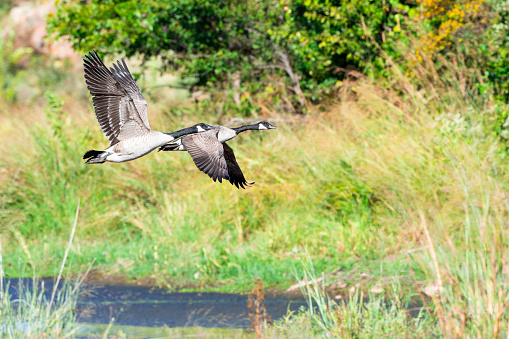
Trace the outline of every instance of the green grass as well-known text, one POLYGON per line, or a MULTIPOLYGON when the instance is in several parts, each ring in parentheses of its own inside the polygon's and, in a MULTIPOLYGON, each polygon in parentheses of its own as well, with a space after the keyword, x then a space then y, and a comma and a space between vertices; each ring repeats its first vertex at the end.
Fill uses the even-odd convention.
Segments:
POLYGON ((288 315, 270 327, 266 326, 264 333, 266 337, 289 337, 294 338, 313 337, 362 338, 389 337, 393 338, 430 337, 439 334, 437 318, 425 308, 416 311, 414 315, 409 312, 413 308, 420 308, 421 306, 407 298, 401 290, 398 281, 393 281, 382 294, 366 293, 357 290, 350 293, 346 300, 338 301, 332 299, 327 296, 323 280, 320 282, 309 256, 303 256, 298 266, 293 270, 297 280, 308 284, 301 287, 302 292, 308 299, 308 304, 313 306, 288 315))
POLYGON ((68 337, 73 334, 75 324, 73 312, 76 304, 78 292, 76 286, 64 285, 57 293, 49 308, 50 301, 44 293, 44 288, 36 279, 30 282, 30 286, 26 286, 21 283, 17 286, 18 292, 18 296, 15 300, 9 293, 8 286, 2 286, 0 293, 0 325, 3 338, 55 338, 68 337))
MULTIPOLYGON (((369 234, 377 232, 377 226, 371 214, 376 200, 365 184, 356 177, 352 168, 345 160, 334 155, 320 163, 319 154, 313 154, 319 145, 293 153, 287 152, 284 143, 288 141, 294 150, 298 150, 298 134, 282 125, 279 133, 255 133, 243 135, 234 145, 247 176, 257 181, 254 189, 238 191, 228 184, 219 185, 209 181, 195 168, 187 154, 152 154, 136 163, 98 166, 84 166, 76 150, 85 150, 101 143, 100 134, 74 128, 56 99, 51 97, 46 113, 46 127, 30 127, 27 134, 29 147, 15 148, 3 167, 20 169, 17 180, 9 181, 4 192, 5 201, 2 216, 6 226, 5 235, 25 245, 6 248, 6 260, 11 263, 20 260, 36 267, 41 275, 55 274, 52 262, 57 259, 63 245, 61 236, 62 228, 72 218, 74 205, 81 197, 84 219, 78 230, 72 261, 78 268, 96 258, 98 268, 140 278, 148 277, 167 278, 178 283, 200 286, 234 281, 234 289, 245 291, 254 277, 261 277, 267 285, 290 283, 291 251, 301 247, 314 248, 318 266, 325 271, 334 261, 336 267, 353 267, 352 254, 365 261, 376 258, 377 253, 369 247, 369 234), (344 253, 337 252, 338 246, 353 249, 344 253), (246 154, 259 154, 256 158, 246 154), (198 271, 199 279, 193 278, 198 271), (327 253, 328 258, 320 258, 327 253)), ((6 269, 7 275, 16 275, 17 271, 6 269)))
POLYGON ((192 327, 171 328, 165 327, 146 327, 138 326, 116 325, 102 325, 81 323, 76 326, 76 332, 85 336, 96 338, 112 337, 115 338, 186 338, 186 337, 207 339, 224 338, 241 339, 254 338, 254 336, 246 333, 244 330, 240 329, 214 328, 192 327))
MULTIPOLYGON (((304 256, 293 271, 298 281, 311 283, 300 288, 314 307, 290 315, 264 330, 267 337, 302 337, 302 332, 307 336, 329 336, 343 338, 371 338, 376 337, 411 338, 444 337, 448 338, 503 337, 509 335, 509 293, 507 289, 508 269, 507 263, 508 243, 506 239, 508 210, 507 201, 500 189, 498 181, 482 173, 479 178, 483 196, 474 195, 475 188, 465 184, 463 223, 461 228, 448 234, 443 231, 450 228, 446 219, 438 218, 431 223, 422 211, 418 212, 427 249, 415 255, 416 267, 421 269, 436 288, 436 293, 430 297, 420 296, 416 305, 416 298, 401 289, 401 281, 396 277, 386 284, 381 294, 365 293, 356 289, 349 292, 345 302, 338 302, 328 297, 325 291, 324 280, 318 281, 319 276, 309 256, 304 256), (419 304, 425 306, 413 317, 408 310, 419 304)), ((465 177, 458 177, 466 184, 465 177)))
MULTIPOLYGON (((21 173, 23 183, 13 182, 9 184, 4 212, 8 235, 27 245, 6 249, 6 259, 21 258, 23 262, 33 262, 42 274, 53 274, 51 266, 62 246, 60 235, 63 226, 72 216, 71 209, 81 197, 85 218, 79 230, 73 258, 75 264, 85 264, 95 258, 98 266, 113 266, 123 260, 136 262, 128 268, 118 267, 120 272, 136 277, 158 276, 193 282, 194 273, 201 272, 197 283, 225 282, 232 278, 240 287, 259 275, 269 285, 290 281, 291 250, 300 247, 312 248, 318 258, 328 252, 328 259, 316 264, 325 270, 333 260, 339 266, 351 267, 354 261, 347 258, 352 254, 370 260, 378 254, 369 247, 369 233, 376 233, 377 227, 372 217, 371 195, 342 159, 332 159, 326 164, 316 163, 313 154, 304 151, 302 155, 285 154, 276 135, 247 135, 238 150, 239 161, 244 162, 245 173, 259 182, 249 191, 238 191, 228 184, 219 185, 210 182, 194 168, 190 158, 184 154, 154 154, 136 164, 88 167, 83 165, 74 150, 83 148, 80 141, 69 145, 62 144, 57 136, 38 130, 34 140, 34 157, 14 159, 17 168, 38 168, 21 173), (281 157, 281 168, 266 169, 278 157, 265 151, 254 161, 244 155, 247 150, 257 154, 265 143, 268 148, 272 144, 281 157), (348 253, 337 253, 338 246, 353 249, 348 253), (326 177, 331 170, 335 172, 333 183, 326 177), (299 182, 291 182, 289 174, 299 182), (49 179, 42 173, 52 173, 49 179), (265 168, 261 173, 257 168, 265 168)), ((296 141, 295 132, 283 129, 283 134, 296 141)))
MULTIPOLYGON (((14 288, 16 292, 16 298, 11 293, 10 284, 13 280, 5 283, 4 278, 2 248, 0 242, 0 332, 3 338, 56 338, 69 337, 75 334, 76 327, 74 314, 80 287, 85 278, 77 278, 74 284, 61 281, 69 251, 72 244, 78 220, 79 210, 79 202, 78 204, 71 233, 59 270, 50 295, 44 281, 40 281, 36 278, 26 280, 20 279, 14 288), (62 286, 58 288, 61 282, 62 286)), ((23 272, 23 267, 18 269, 23 272)))
MULTIPOLYGON (((171 285, 247 292, 257 276, 267 285, 285 287, 292 283, 291 266, 299 249, 307 248, 318 272, 327 272, 340 268, 347 271, 357 268, 377 277, 408 275, 408 251, 422 247, 422 231, 414 216, 421 210, 429 217, 436 215, 446 219, 450 230, 460 227, 463 189, 457 175, 457 169, 475 173, 497 158, 496 138, 475 131, 484 126, 467 119, 456 121, 450 115, 463 110, 470 103, 459 100, 450 105, 451 113, 409 116, 391 103, 399 97, 384 97, 370 84, 357 84, 355 91, 345 90, 347 96, 355 93, 356 98, 331 107, 328 113, 313 116, 304 123, 280 123, 277 131, 245 133, 231 143, 247 178, 257 182, 252 189, 238 190, 228 184, 214 183, 196 169, 186 153, 154 153, 131 163, 85 166, 80 158, 86 149, 106 147, 106 143, 93 117, 90 105, 67 97, 63 106, 60 98, 49 94, 43 120, 39 109, 37 124, 21 124, 15 114, 4 116, 5 126, 11 126, 3 140, 7 143, 0 160, 4 179, 0 217, 5 244, 6 275, 18 276, 18 263, 35 268, 38 275, 51 277, 57 273, 53 261, 59 260, 66 241, 63 231, 73 217, 77 200, 81 199, 83 217, 71 253, 74 270, 79 270, 95 259, 97 269, 131 278, 155 278, 171 285)), ((203 113, 182 117, 183 123, 169 125, 157 109, 151 111, 152 124, 163 130, 172 130, 200 121, 216 123, 203 113)), ((470 114, 481 117, 493 107, 487 105, 470 114)), ((425 271, 415 268, 418 279, 425 279, 425 271)), ((415 104, 408 109, 426 109, 415 104)), ((500 178, 502 186, 507 178, 500 178)))
MULTIPOLYGON (((277 131, 245 133, 230 143, 248 180, 257 181, 253 188, 239 191, 227 183, 217 184, 196 169, 188 153, 154 153, 129 163, 88 166, 80 159, 85 150, 108 146, 94 118, 84 87, 76 87, 75 94, 47 95, 44 106, 12 104, 0 113, 0 221, 5 275, 12 276, 56 276, 68 240, 67 226, 75 216, 76 204, 81 201, 80 223, 69 254, 70 274, 84 270, 92 261, 99 272, 134 279, 152 278, 167 287, 248 293, 257 277, 267 286, 283 289, 296 282, 292 271, 304 251, 309 254, 308 280, 340 269, 335 276, 326 276, 324 288, 331 293, 344 295, 352 301, 344 305, 328 301, 320 289, 305 292, 321 304, 321 314, 299 313, 272 329, 284 333, 330 334, 335 336, 370 337, 373 333, 406 337, 440 336, 451 337, 496 337, 507 334, 509 296, 506 291, 508 189, 507 147, 496 133, 499 118, 507 107, 476 91, 473 81, 463 81, 471 73, 460 63, 453 66, 442 65, 441 78, 420 72, 411 79, 396 71, 392 83, 374 84, 366 79, 345 85, 326 111, 303 118, 275 115, 277 131), (422 288, 435 284, 442 296, 424 300, 429 310, 417 323, 408 317, 404 307, 411 298, 420 298, 422 288), (386 290, 362 307, 359 298, 377 284, 386 290)), ((214 103, 192 106, 158 101, 149 103, 152 127, 169 132, 199 122, 218 123, 221 117, 214 103)))

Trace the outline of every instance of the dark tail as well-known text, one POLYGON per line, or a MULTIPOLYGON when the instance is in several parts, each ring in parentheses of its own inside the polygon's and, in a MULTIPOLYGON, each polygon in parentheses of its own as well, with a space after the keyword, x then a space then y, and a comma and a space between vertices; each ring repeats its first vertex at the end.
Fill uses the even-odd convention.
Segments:
POLYGON ((109 153, 104 151, 93 150, 89 150, 84 154, 83 159, 89 159, 85 162, 90 164, 97 163, 104 163, 109 153))
POLYGON ((177 151, 180 145, 178 144, 168 144, 161 146, 159 149, 159 151, 177 151))

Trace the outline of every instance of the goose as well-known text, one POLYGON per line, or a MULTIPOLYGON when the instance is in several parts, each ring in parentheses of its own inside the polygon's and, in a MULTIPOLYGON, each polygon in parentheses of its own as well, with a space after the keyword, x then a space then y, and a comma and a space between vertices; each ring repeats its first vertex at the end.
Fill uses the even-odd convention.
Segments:
POLYGON ((87 159, 86 164, 100 164, 106 162, 123 162, 133 160, 143 156, 157 148, 180 137, 193 133, 203 132, 215 127, 202 123, 170 133, 164 133, 152 130, 149 124, 147 113, 148 105, 139 88, 131 74, 124 60, 113 64, 113 68, 108 69, 94 50, 84 57, 84 70, 87 87, 93 97, 93 103, 97 119, 103 132, 109 140, 111 146, 102 151, 96 150, 89 150, 84 154, 83 159, 87 159))
POLYGON ((218 180, 221 184, 223 179, 228 180, 231 184, 236 186, 238 189, 248 187, 255 182, 248 183, 245 178, 241 169, 236 160, 233 149, 225 142, 232 139, 242 132, 249 130, 265 130, 274 129, 278 127, 264 121, 258 123, 234 128, 230 128, 222 126, 214 126, 210 129, 201 133, 187 135, 180 139, 160 147, 159 151, 187 151, 191 156, 198 169, 206 174, 215 181, 218 180))

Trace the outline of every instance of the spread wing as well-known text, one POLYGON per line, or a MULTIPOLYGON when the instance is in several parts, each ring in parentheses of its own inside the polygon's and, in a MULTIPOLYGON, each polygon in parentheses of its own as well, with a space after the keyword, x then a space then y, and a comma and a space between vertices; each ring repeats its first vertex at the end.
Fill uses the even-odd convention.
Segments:
POLYGON ((124 60, 123 59, 121 64, 117 59, 117 64, 113 64, 114 67, 110 69, 114 77, 119 81, 123 88, 127 91, 129 95, 132 99, 141 119, 146 127, 150 130, 150 127, 147 114, 148 110, 148 105, 139 88, 133 77, 130 72, 124 60))
POLYGON ((218 141, 217 136, 217 130, 208 130, 210 131, 189 135, 183 138, 182 142, 198 168, 203 172, 209 175, 209 177, 216 181, 222 182, 222 179, 229 179, 227 165, 224 156, 223 144, 218 141))
POLYGON ((240 167, 237 162, 233 151, 230 146, 223 142, 224 156, 227 165, 227 169, 230 183, 238 188, 241 187, 245 189, 244 185, 248 187, 255 182, 249 183, 247 182, 240 167))
POLYGON ((97 119, 103 131, 112 146, 120 141, 148 132, 150 128, 148 124, 144 122, 138 110, 138 105, 142 110, 143 106, 141 102, 144 102, 145 108, 145 120, 146 116, 147 105, 140 92, 141 99, 137 96, 133 98, 130 93, 132 84, 128 85, 118 80, 118 78, 123 80, 128 77, 123 73, 127 72, 130 75, 126 67, 122 69, 122 74, 115 76, 111 73, 101 60, 94 50, 84 57, 84 62, 85 78, 87 86, 93 98, 93 102, 97 119))

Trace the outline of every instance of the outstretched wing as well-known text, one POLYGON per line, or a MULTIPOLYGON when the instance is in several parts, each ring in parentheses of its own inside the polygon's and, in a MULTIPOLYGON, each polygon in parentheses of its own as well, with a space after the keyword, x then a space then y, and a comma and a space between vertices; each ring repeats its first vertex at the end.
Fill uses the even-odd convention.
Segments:
POLYGON ((141 101, 138 96, 135 100, 121 82, 111 73, 98 56, 94 50, 84 57, 84 62, 85 78, 87 86, 93 98, 93 102, 97 119, 103 131, 112 146, 120 141, 148 132, 150 128, 142 119, 138 111, 136 100, 141 107, 140 101, 145 102, 145 120, 146 118, 146 103, 141 95, 141 101))
POLYGON ((148 110, 148 105, 139 88, 133 77, 130 72, 124 60, 123 59, 121 64, 117 59, 117 64, 113 64, 114 67, 110 69, 114 77, 119 81, 123 88, 127 91, 129 95, 133 100, 134 104, 141 119, 146 127, 150 130, 150 127, 147 114, 148 110))
POLYGON ((244 185, 248 187, 255 182, 249 183, 247 182, 240 167, 237 162, 233 151, 231 147, 225 143, 223 143, 224 155, 225 160, 227 165, 227 169, 230 183, 238 188, 241 187, 245 189, 244 185))
POLYGON ((182 142, 198 168, 203 172, 209 175, 214 181, 218 180, 221 183, 223 178, 229 180, 227 165, 224 156, 223 144, 218 141, 217 136, 217 130, 208 130, 210 131, 185 136, 182 140, 182 142))

